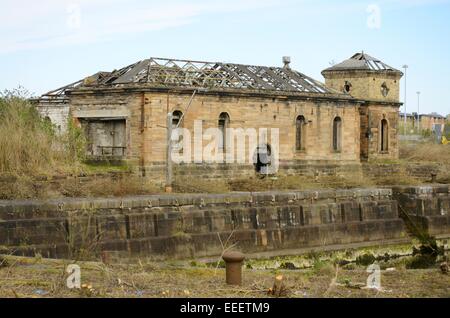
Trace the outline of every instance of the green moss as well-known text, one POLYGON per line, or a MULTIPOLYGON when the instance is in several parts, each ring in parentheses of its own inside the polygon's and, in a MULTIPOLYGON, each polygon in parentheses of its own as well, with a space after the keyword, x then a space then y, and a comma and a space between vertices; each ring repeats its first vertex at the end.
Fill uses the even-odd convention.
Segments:
POLYGON ((365 254, 360 255, 356 258, 356 262, 358 265, 367 266, 374 263, 376 261, 376 257, 372 254, 371 253, 367 253, 365 254))

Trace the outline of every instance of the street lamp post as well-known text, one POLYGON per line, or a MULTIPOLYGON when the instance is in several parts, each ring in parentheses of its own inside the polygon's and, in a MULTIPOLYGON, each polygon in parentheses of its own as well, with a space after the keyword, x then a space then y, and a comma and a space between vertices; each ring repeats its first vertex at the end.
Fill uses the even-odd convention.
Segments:
POLYGON ((417 123, 418 131, 420 134, 420 91, 417 91, 417 110, 418 118, 417 123))
POLYGON ((408 65, 404 64, 406 65, 403 65, 404 70, 405 82, 405 90, 404 95, 405 93, 404 100, 404 135, 406 135, 407 125, 407 116, 406 109, 407 91, 407 84, 406 86, 407 73, 408 65))

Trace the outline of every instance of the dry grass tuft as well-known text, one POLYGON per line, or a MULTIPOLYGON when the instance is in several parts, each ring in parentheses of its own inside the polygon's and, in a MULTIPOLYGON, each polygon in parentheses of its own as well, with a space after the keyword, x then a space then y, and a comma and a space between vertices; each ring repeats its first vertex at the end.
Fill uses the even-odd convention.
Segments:
POLYGON ((400 145, 400 158, 409 162, 430 162, 446 164, 450 164, 450 145, 437 144, 429 142, 419 144, 415 143, 401 142, 400 145))
POLYGON ((50 182, 46 181, 40 182, 26 176, 17 177, 15 182, 0 182, 0 200, 27 199, 46 199, 64 197, 119 197, 137 195, 148 195, 161 193, 163 189, 147 179, 133 175, 125 174, 113 178, 109 175, 93 176, 86 178, 73 177, 50 182))
POLYGON ((178 178, 174 185, 174 191, 184 193, 216 193, 239 192, 260 192, 276 190, 300 190, 323 189, 351 188, 360 187, 369 187, 377 184, 372 180, 364 177, 359 173, 348 173, 336 176, 324 175, 315 177, 307 176, 283 176, 259 178, 255 177, 226 180, 221 179, 207 180, 199 178, 178 178))
POLYGON ((28 93, 21 89, 11 91, 6 91, 0 94, 0 174, 27 175, 46 175, 57 172, 73 171, 77 166, 79 162, 79 151, 83 146, 82 134, 71 126, 67 134, 63 136, 56 134, 55 128, 51 123, 40 117, 35 107, 28 101, 27 97, 28 93))
POLYGON ((222 179, 211 180, 207 179, 188 177, 182 178, 177 178, 173 186, 175 192, 186 193, 225 193, 231 191, 226 181, 222 179))

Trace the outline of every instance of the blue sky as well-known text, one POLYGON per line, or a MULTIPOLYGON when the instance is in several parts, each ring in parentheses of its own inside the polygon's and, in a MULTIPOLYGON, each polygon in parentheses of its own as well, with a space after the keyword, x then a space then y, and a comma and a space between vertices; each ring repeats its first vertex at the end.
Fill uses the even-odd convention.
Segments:
MULTIPOLYGON (((407 111, 417 111, 417 91, 421 91, 421 114, 434 111, 444 114, 450 113, 450 0, 382 0, 378 1, 352 0, 348 1, 288 0, 284 1, 266 0, 186 0, 182 1, 104 0, 0 0, 0 90, 15 88, 21 85, 33 93, 40 94, 75 81, 99 71, 110 71, 151 56, 281 66, 281 57, 288 54, 292 59, 292 67, 323 82, 320 72, 333 61, 337 63, 362 50, 399 69, 405 64, 409 65, 407 76, 407 111)), ((402 80, 402 102, 404 84, 402 80)))

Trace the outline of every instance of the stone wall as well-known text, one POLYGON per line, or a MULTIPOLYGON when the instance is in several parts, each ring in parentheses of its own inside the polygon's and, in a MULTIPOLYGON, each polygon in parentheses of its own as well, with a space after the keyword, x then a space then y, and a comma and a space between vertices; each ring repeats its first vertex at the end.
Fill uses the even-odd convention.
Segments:
POLYGON ((362 146, 366 147, 365 154, 369 160, 372 159, 399 159, 398 130, 398 106, 383 105, 375 103, 371 103, 366 106, 361 106, 361 110, 362 114, 361 119, 361 132, 366 134, 364 139, 361 135, 362 146), (388 124, 388 146, 386 150, 382 151, 381 148, 381 124, 382 120, 386 120, 388 124), (368 131, 370 134, 370 139, 367 133, 368 131))
POLYGON ((72 199, 41 202, 22 202, 0 201, 0 240, 1 252, 10 252, 20 255, 33 255, 38 252, 45 257, 72 257, 82 250, 91 252, 91 257, 107 254, 117 254, 124 257, 144 256, 155 257, 195 257, 221 254, 222 243, 227 241, 245 252, 272 251, 286 249, 340 246, 356 243, 369 244, 405 239, 405 231, 402 220, 398 217, 397 204, 391 197, 391 189, 355 189, 355 190, 249 193, 237 193, 218 195, 179 195, 145 196, 117 199, 72 199))
POLYGON ((450 235, 450 189, 449 185, 438 186, 406 187, 393 187, 393 196, 397 201, 402 212, 406 213, 416 224, 431 235, 447 237, 450 235))
POLYGON ((35 105, 40 115, 44 118, 48 118, 55 126, 59 132, 64 133, 67 129, 67 125, 69 118, 69 114, 70 108, 69 104, 67 100, 63 100, 59 102, 54 102, 41 100, 40 102, 35 105))
POLYGON ((351 84, 348 94, 354 97, 365 101, 360 108, 360 120, 361 126, 360 130, 361 154, 362 161, 369 159, 397 159, 399 155, 398 148, 398 112, 400 104, 399 101, 399 88, 401 73, 397 72, 384 72, 357 70, 337 70, 335 71, 324 71, 323 74, 326 80, 326 85, 343 93, 346 82, 351 84), (386 150, 381 148, 381 120, 386 120, 388 124, 388 146, 386 150), (386 96, 382 94, 382 85, 387 85, 388 91, 386 96))
MULTIPOLYGON (((431 182, 431 174, 436 174, 438 178, 445 175, 450 167, 450 166, 433 163, 417 163, 399 164, 391 163, 387 164, 377 163, 363 163, 347 164, 331 162, 309 161, 281 161, 277 175, 282 176, 305 176, 309 177, 324 176, 362 176, 374 179, 396 176, 402 177, 407 176, 416 178, 420 181, 425 182, 431 182)), ((173 166, 175 178, 188 177, 207 179, 221 178, 230 180, 256 176, 254 165, 244 164, 181 164, 173 166)), ((164 182, 164 175, 166 167, 164 162, 160 162, 145 167, 145 172, 146 176, 157 182, 164 182)))
MULTIPOLYGON (((230 180, 254 177, 257 175, 254 164, 176 164, 172 167, 175 179, 180 178, 189 177, 205 179, 223 179, 230 180)), ((325 175, 329 176, 344 175, 348 173, 355 175, 362 173, 361 164, 347 164, 320 162, 308 162, 300 161, 288 161, 280 162, 279 169, 276 175, 281 176, 305 176, 312 177, 325 175)), ((164 176, 166 167, 165 162, 160 162, 145 167, 145 176, 159 183, 165 182, 164 176)), ((138 173, 144 173, 140 169, 138 173)))
MULTIPOLYGON (((328 101, 311 101, 258 97, 242 97, 211 95, 196 95, 187 112, 186 108, 191 96, 186 94, 162 94, 150 93, 145 95, 146 101, 147 119, 144 133, 148 136, 148 153, 145 158, 145 162, 165 161, 166 130, 164 129, 167 111, 182 111, 185 115, 182 127, 189 129, 193 135, 195 121, 200 120, 204 131, 209 128, 217 128, 220 114, 226 112, 230 118, 229 128, 242 129, 252 128, 258 130, 262 128, 279 128, 280 160, 329 160, 359 162, 359 117, 357 105, 346 102, 328 101), (295 151, 295 123, 298 115, 302 115, 306 118, 307 124, 305 130, 305 149, 299 152, 295 151), (342 151, 338 153, 332 151, 332 126, 333 120, 336 116, 340 116, 343 122, 342 135, 342 151)), ((246 148, 245 162, 250 162, 256 149, 250 149, 246 148)), ((203 140, 203 149, 210 143, 203 140)), ((267 135, 270 145, 270 130, 267 135)), ((194 150, 194 141, 190 147, 194 150)))
MULTIPOLYGON (((200 123, 204 132, 209 128, 217 128, 220 114, 225 112, 230 116, 229 128, 240 129, 255 129, 258 134, 260 128, 267 128, 267 143, 272 144, 270 129, 274 128, 279 130, 279 148, 272 151, 279 150, 279 161, 290 161, 294 164, 298 161, 326 161, 345 164, 358 163, 360 154, 359 141, 360 132, 359 121, 358 102, 349 100, 340 100, 274 96, 239 96, 223 94, 212 94, 197 93, 189 105, 192 92, 111 92, 106 93, 77 93, 70 96, 72 115, 76 119, 126 118, 127 159, 144 170, 150 169, 149 175, 156 175, 157 166, 166 160, 166 120, 168 111, 182 111, 185 115, 181 127, 188 128, 193 138, 195 122, 200 123), (332 131, 333 121, 336 116, 342 118, 341 151, 337 152, 332 149, 332 131), (303 115, 307 123, 304 130, 304 149, 296 152, 296 117, 303 115)), ((251 166, 258 144, 250 146, 248 135, 243 138, 234 138, 234 148, 242 141, 245 145, 245 154, 241 161, 233 160, 236 166, 244 165, 251 166)), ((196 144, 204 151, 209 146, 215 147, 214 139, 201 141, 192 139, 190 163, 203 160, 194 156, 196 144)), ((159 179, 163 179, 165 174, 159 173, 159 179)))
POLYGON ((392 102, 396 103, 400 100, 399 91, 401 74, 396 72, 381 72, 357 70, 341 70, 337 71, 325 71, 322 73, 326 79, 325 82, 326 86, 337 90, 342 93, 346 81, 351 84, 351 88, 348 93, 353 97, 365 100, 370 100, 382 102, 392 102), (389 90, 388 94, 385 97, 382 93, 381 87, 385 82, 389 90))
POLYGON ((91 120, 96 120, 108 118, 120 118, 125 119, 125 143, 126 147, 125 154, 127 160, 132 164, 139 164, 142 156, 143 147, 143 143, 141 135, 140 116, 140 107, 142 103, 142 94, 125 94, 112 93, 105 95, 78 95, 70 100, 71 115, 80 126, 82 121, 91 120))
POLYGON ((391 177, 400 176, 408 176, 416 178, 421 181, 430 182, 432 178, 431 174, 436 174, 438 177, 447 173, 448 173, 450 166, 434 163, 418 163, 398 164, 392 163, 388 164, 368 163, 362 163, 362 169, 364 176, 375 178, 381 178, 389 176, 391 177))

